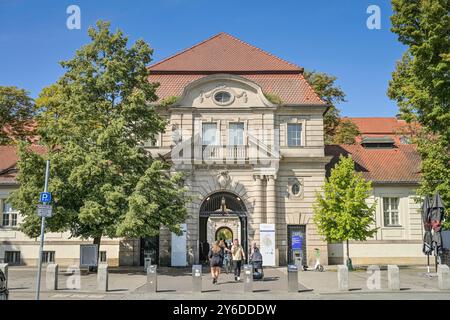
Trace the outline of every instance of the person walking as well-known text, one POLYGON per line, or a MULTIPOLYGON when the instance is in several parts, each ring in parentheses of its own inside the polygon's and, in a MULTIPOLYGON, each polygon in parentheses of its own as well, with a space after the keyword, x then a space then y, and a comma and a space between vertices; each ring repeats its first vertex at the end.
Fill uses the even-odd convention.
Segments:
POLYGON ((231 249, 232 259, 233 266, 234 270, 235 281, 240 281, 240 276, 242 261, 245 257, 243 248, 239 245, 239 243, 238 239, 234 239, 233 244, 231 249))
POLYGON ((230 262, 231 264, 230 255, 231 251, 228 247, 226 242, 224 240, 220 240, 219 245, 220 249, 221 247, 223 258, 223 265, 222 265, 225 270, 226 273, 228 274, 230 270, 230 262))
POLYGON ((218 241, 216 241, 211 248, 211 249, 208 255, 209 261, 210 261, 211 273, 213 280, 213 284, 216 284, 218 280, 220 274, 220 270, 223 264, 223 251, 220 247, 218 241))

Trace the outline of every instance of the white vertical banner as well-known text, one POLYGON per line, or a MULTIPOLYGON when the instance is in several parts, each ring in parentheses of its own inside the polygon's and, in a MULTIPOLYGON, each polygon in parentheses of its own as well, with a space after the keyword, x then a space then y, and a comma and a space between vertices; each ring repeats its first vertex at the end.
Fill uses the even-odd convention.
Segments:
POLYGON ((260 224, 260 251, 262 255, 263 259, 263 266, 275 266, 276 262, 275 261, 275 224, 260 224))
POLYGON ((187 242, 186 234, 187 230, 187 225, 185 224, 181 224, 181 228, 183 233, 181 236, 175 235, 177 234, 172 233, 171 242, 171 266, 187 266, 187 252, 186 248, 187 242))

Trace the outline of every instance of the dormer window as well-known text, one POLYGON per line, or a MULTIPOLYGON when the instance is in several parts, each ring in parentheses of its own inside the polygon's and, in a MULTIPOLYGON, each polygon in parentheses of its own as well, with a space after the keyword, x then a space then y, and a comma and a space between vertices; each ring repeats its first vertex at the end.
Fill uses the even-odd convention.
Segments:
POLYGON ((227 105, 231 103, 233 98, 233 97, 230 92, 224 91, 219 91, 214 94, 214 100, 217 104, 222 105, 227 105))
POLYGON ((394 140, 390 137, 384 136, 386 137, 364 137, 361 142, 361 145, 365 148, 378 148, 378 149, 382 148, 386 148, 391 149, 389 148, 394 148, 394 140))

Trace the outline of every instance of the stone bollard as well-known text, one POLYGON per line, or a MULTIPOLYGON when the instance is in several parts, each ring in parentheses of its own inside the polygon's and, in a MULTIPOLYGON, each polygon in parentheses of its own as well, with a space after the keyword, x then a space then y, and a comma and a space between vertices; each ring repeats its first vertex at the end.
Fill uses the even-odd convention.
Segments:
POLYGON ((100 291, 104 291, 104 292, 108 291, 108 264, 101 264, 98 266, 97 273, 97 278, 98 290, 100 291))
POLYGON ((46 289, 49 290, 57 290, 58 286, 58 265, 53 263, 51 264, 49 264, 46 269, 46 289))
POLYGON ((389 290, 400 290, 400 286, 399 267, 396 265, 388 265, 388 286, 389 290))
POLYGON ((438 267, 438 281, 439 289, 442 290, 450 290, 450 270, 449 266, 440 264, 438 267))
POLYGON ((6 283, 6 288, 8 288, 8 265, 7 263, 3 263, 1 264, 0 265, 0 269, 3 273, 6 279, 5 281, 6 283))
POLYGON ((338 270, 337 268, 338 276, 338 290, 341 291, 348 291, 349 289, 349 280, 348 269, 346 265, 338 265, 338 270))
POLYGON ((149 265, 147 269, 147 292, 151 292, 153 293, 157 292, 157 265, 149 265))

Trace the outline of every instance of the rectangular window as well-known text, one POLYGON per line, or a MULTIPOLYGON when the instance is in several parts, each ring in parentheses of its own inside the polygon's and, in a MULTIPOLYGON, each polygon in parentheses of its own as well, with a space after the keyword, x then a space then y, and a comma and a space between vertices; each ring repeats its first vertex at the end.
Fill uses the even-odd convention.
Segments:
POLYGON ((42 262, 45 263, 54 263, 55 261, 55 251, 43 251, 42 254, 42 262))
POLYGON ((301 134, 302 128, 301 124, 288 124, 287 127, 287 136, 288 146, 301 146, 301 134))
POLYGON ((99 254, 100 262, 107 262, 107 260, 106 251, 100 251, 99 254))
POLYGON ((217 124, 215 123, 203 123, 202 126, 202 144, 205 145, 218 145, 217 128, 217 124))
POLYGON ((153 139, 150 139, 146 142, 144 144, 145 147, 159 147, 160 145, 160 134, 158 133, 153 135, 153 139))
POLYGON ((398 226, 400 225, 399 216, 399 198, 397 197, 383 197, 382 201, 383 203, 384 226, 398 226))
POLYGON ((20 251, 5 251, 4 256, 4 263, 15 264, 20 264, 20 251))
POLYGON ((13 226, 17 226, 17 211, 13 209, 11 205, 8 203, 4 202, 3 205, 2 222, 2 226, 7 227, 13 226))
POLYGON ((239 145, 243 145, 244 143, 244 123, 230 123, 229 126, 229 145, 234 146, 239 145))

